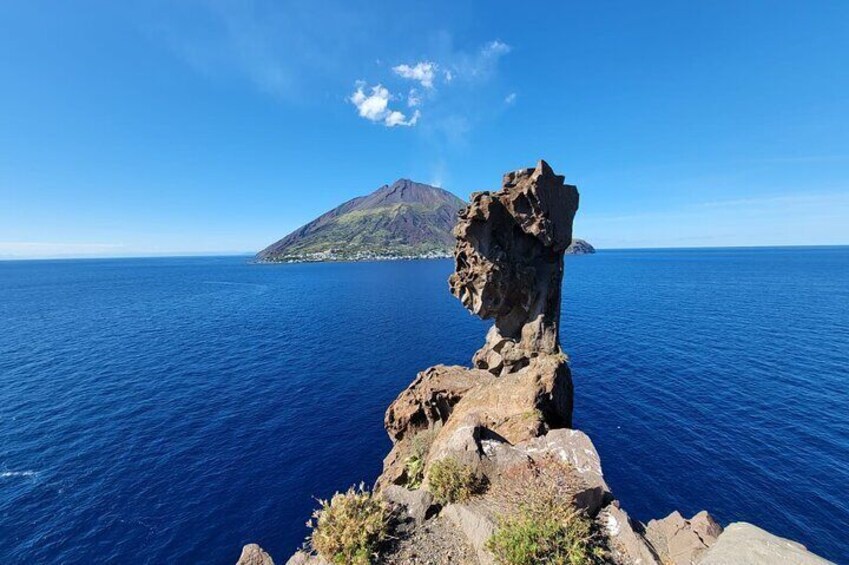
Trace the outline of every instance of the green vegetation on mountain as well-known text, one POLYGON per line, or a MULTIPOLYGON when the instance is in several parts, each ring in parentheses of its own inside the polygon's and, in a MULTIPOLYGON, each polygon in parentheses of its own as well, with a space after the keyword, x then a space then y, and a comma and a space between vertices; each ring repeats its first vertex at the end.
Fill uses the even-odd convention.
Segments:
POLYGON ((256 257, 259 262, 273 262, 323 260, 350 260, 376 258, 446 256, 452 252, 454 241, 452 231, 458 212, 465 204, 461 199, 442 189, 408 180, 401 179, 366 196, 355 198, 328 212, 260 252, 256 257))

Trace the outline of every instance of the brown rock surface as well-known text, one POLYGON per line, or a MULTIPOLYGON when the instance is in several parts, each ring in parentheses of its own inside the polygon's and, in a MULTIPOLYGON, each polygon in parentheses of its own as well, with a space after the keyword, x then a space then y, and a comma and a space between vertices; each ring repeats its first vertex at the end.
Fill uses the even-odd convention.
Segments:
POLYGON ((642 525, 638 522, 631 519, 628 515, 619 505, 618 501, 614 501, 602 510, 598 518, 602 525, 607 536, 610 553, 614 563, 633 565, 661 565, 662 561, 643 536, 642 525))
POLYGON ((472 312, 485 319, 495 319, 495 324, 488 334, 485 345, 474 357, 474 365, 497 374, 513 372, 527 364, 530 359, 539 355, 560 355, 559 334, 560 299, 563 270, 563 254, 571 243, 572 225, 579 199, 576 187, 564 184, 564 177, 554 173, 547 163, 540 161, 535 169, 525 169, 505 174, 501 191, 475 193, 469 206, 461 212, 456 228, 455 271, 449 279, 451 291, 472 312))
POLYGON ((711 515, 704 511, 698 513, 689 520, 685 519, 679 512, 675 511, 662 520, 652 520, 647 524, 645 535, 665 563, 680 565, 691 565, 697 563, 702 553, 712 545, 722 532, 722 528, 711 515))
POLYGON ((501 191, 474 194, 471 203, 460 214, 456 228, 455 269, 449 280, 451 291, 472 313, 495 321, 483 347, 473 356, 474 369, 438 365, 419 374, 413 383, 399 395, 386 412, 385 424, 394 446, 384 461, 384 471, 378 482, 378 489, 388 484, 402 484, 407 480, 405 464, 412 452, 412 437, 428 429, 433 432, 427 463, 452 454, 474 463, 480 458, 480 439, 491 437, 514 444, 545 434, 551 429, 571 426, 573 387, 567 360, 559 345, 559 321, 564 252, 572 240, 572 222, 578 206, 578 191, 542 161, 535 167, 505 174, 501 191))
POLYGON ((488 373, 457 366, 437 365, 419 373, 415 379, 392 403, 386 411, 384 422, 387 431, 392 439, 398 441, 417 432, 446 422, 454 407, 470 389, 492 380, 488 373))
POLYGON ((270 555, 263 550, 258 544, 248 544, 243 547, 239 560, 238 560, 236 565, 275 565, 270 555))
POLYGON ((384 470, 377 483, 378 489, 390 484, 404 484, 407 480, 405 464, 413 449, 413 441, 417 434, 430 431, 435 432, 440 429, 452 413, 455 406, 470 389, 483 386, 495 379, 489 372, 456 366, 437 365, 418 374, 416 378, 396 399, 388 408, 383 421, 393 443, 393 448, 384 460, 384 470))
POLYGON ((830 565, 830 562, 810 552, 802 544, 776 536, 751 524, 740 522, 729 524, 712 546, 703 553, 699 561, 699 565, 790 565, 830 565))

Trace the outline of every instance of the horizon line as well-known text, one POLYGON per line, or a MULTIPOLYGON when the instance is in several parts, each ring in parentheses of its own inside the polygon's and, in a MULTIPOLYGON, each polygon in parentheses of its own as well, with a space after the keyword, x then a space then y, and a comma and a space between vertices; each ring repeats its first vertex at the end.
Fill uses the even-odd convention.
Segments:
MULTIPOLYGON (((49 261, 98 260, 153 259, 202 258, 229 257, 254 257, 258 252, 246 251, 196 251, 191 252, 182 252, 144 253, 128 255, 88 255, 66 256, 32 257, 22 257, 0 256, 0 262, 49 261)), ((754 245, 702 246, 679 246, 597 247, 593 246, 596 251, 629 251, 694 250, 788 249, 801 248, 828 248, 849 247, 849 243, 840 243, 838 244, 798 244, 754 245)), ((327 261, 331 262, 348 262, 346 261, 327 261)), ((421 258, 430 260, 432 258, 421 258)))

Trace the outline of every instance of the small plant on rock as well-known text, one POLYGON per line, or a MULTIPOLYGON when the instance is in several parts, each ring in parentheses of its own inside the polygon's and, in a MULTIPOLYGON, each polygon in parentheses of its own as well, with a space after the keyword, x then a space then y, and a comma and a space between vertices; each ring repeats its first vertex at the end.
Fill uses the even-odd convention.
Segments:
POLYGON ((424 472, 425 464, 435 433, 431 428, 420 432, 413 437, 411 441, 411 454, 405 461, 406 488, 413 490, 420 488, 424 478, 424 472))
POLYGON ((326 561, 340 565, 368 565, 375 554, 378 546, 388 535, 389 511, 387 505, 380 497, 374 496, 362 484, 357 488, 351 487, 346 493, 335 493, 330 500, 319 500, 320 508, 313 512, 312 518, 307 525, 313 529, 310 539, 312 548, 326 561))
POLYGON ((574 495, 580 486, 580 479, 571 466, 555 457, 547 457, 530 465, 521 464, 507 470, 493 486, 493 499, 503 515, 494 534, 487 542, 487 547, 500 565, 528 565, 537 564, 560 565, 593 565, 606 562, 602 539, 591 519, 573 505, 574 495))
POLYGON ((502 519, 497 530, 487 542, 486 547, 493 555, 497 563, 504 565, 592 565, 602 562, 603 554, 595 545, 591 521, 581 513, 575 510, 557 515, 541 516, 525 509, 516 514, 502 519))
POLYGON ((428 489, 438 503, 445 505, 451 503, 467 501, 482 488, 482 482, 472 468, 462 464, 452 457, 447 457, 433 463, 429 469, 428 478, 428 489))
POLYGON ((414 454, 405 459, 406 488, 413 490, 420 488, 423 480, 425 460, 420 455, 414 454))

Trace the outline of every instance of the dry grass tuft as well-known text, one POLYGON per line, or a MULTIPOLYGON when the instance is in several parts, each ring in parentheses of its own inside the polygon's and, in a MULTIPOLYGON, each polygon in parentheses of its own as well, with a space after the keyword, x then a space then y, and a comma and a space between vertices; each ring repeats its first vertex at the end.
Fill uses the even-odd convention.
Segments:
POLYGON ((350 487, 346 493, 337 493, 329 500, 319 500, 320 508, 314 511, 312 518, 307 525, 313 529, 310 539, 312 548, 325 560, 338 565, 368 565, 372 560, 378 546, 388 535, 390 513, 387 504, 380 497, 374 496, 361 483, 359 488, 350 487))
POLYGON ((429 490, 439 504, 443 505, 458 502, 466 502, 475 494, 481 491, 484 483, 471 467, 462 464, 452 457, 447 457, 433 463, 430 467, 427 480, 429 490))
POLYGON ((573 505, 574 496, 582 486, 579 477, 571 466, 552 455, 532 464, 522 464, 506 470, 491 487, 491 495, 502 516, 496 531, 487 543, 487 547, 500 565, 527 565, 540 564, 563 565, 593 565, 606 562, 602 536, 598 533, 591 519, 573 505))

